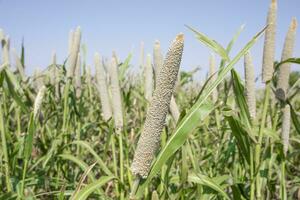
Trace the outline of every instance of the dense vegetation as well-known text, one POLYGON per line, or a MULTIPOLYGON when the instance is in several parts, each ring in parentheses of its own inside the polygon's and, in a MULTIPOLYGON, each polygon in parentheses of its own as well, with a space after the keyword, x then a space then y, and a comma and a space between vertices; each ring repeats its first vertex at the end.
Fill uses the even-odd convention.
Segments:
POLYGON ((0 37, 2 48, 2 64, 0 68, 0 130, 1 134, 0 167, 0 200, 11 199, 154 199, 300 199, 300 125, 299 116, 300 104, 299 91, 300 87, 299 72, 290 72, 290 63, 299 64, 300 59, 293 57, 297 19, 292 19, 283 47, 282 57, 280 61, 275 61, 276 18, 277 4, 274 0, 271 3, 266 26, 256 35, 233 57, 228 57, 232 47, 242 32, 242 27, 229 43, 227 47, 223 47, 214 40, 188 26, 198 41, 207 46, 215 55, 220 57, 221 62, 218 66, 213 55, 209 60, 209 72, 204 85, 193 78, 196 70, 189 72, 179 71, 184 42, 183 34, 177 35, 164 59, 161 52, 159 40, 154 43, 153 55, 144 56, 143 44, 141 48, 140 71, 132 73, 130 69, 131 53, 124 61, 120 61, 115 51, 110 59, 105 59, 96 52, 94 63, 95 74, 91 73, 91 66, 86 65, 86 48, 81 43, 81 32, 80 27, 70 33, 69 50, 65 63, 57 63, 55 53, 52 59, 52 63, 41 72, 37 71, 31 76, 25 75, 25 48, 22 44, 21 56, 10 50, 9 38, 0 30, 0 37), (260 80, 255 76, 250 49, 264 34, 265 38, 262 70, 263 88, 255 88, 255 82, 260 80), (234 69, 237 62, 244 58, 245 82, 234 69))

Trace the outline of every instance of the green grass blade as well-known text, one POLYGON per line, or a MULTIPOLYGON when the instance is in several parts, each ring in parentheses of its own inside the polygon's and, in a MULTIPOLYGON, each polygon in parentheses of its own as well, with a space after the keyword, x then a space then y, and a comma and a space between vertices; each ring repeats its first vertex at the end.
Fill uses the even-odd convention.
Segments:
MULTIPOLYGON (((245 26, 243 24, 238 30, 232 39, 229 43, 226 48, 227 55, 229 56, 229 54, 234 44, 243 30, 245 26)), ((226 60, 222 59, 220 64, 220 68, 221 70, 224 66, 226 62, 226 60)))
POLYGON ((102 177, 98 180, 91 183, 78 192, 72 199, 75 200, 83 200, 87 199, 89 195, 95 191, 97 189, 113 179, 115 177, 113 176, 105 176, 103 177, 102 177))
POLYGON ((24 69, 25 63, 25 51, 24 42, 24 38, 22 39, 21 50, 21 54, 20 58, 22 59, 20 59, 23 67, 24 69))
POLYGON ((33 139, 35 131, 35 127, 36 129, 33 113, 31 113, 29 122, 28 127, 27 135, 26 135, 24 147, 24 159, 28 161, 30 159, 32 151, 33 143, 33 139))
POLYGON ((295 110, 291 104, 290 102, 289 104, 290 106, 291 118, 297 133, 300 134, 300 122, 298 118, 298 116, 295 110))
POLYGON ((300 58, 289 58, 285 60, 277 63, 276 62, 275 69, 279 69, 279 67, 283 64, 287 63, 300 64, 300 58))
POLYGON ((93 168, 96 164, 96 162, 94 163, 88 167, 88 169, 84 172, 79 181, 79 183, 78 183, 76 188, 74 192, 71 197, 71 199, 79 192, 82 186, 83 185, 86 178, 89 173, 93 168))
MULTIPOLYGON (((4 172, 6 188, 7 191, 10 192, 12 191, 12 187, 10 179, 10 174, 9 159, 8 150, 6 136, 6 130, 3 113, 2 103, 1 101, 0 106, 0 124, 1 140, 1 144, 2 150, 1 154, 3 154, 3 162, 1 156, 0 155, 1 163, 4 163, 3 166, 5 172, 4 172)), ((2 101, 2 99, 0 100, 2 101)), ((1 173, 2 175, 2 172, 1 173)))
POLYGON ((126 77, 125 75, 126 73, 126 72, 128 69, 130 65, 129 65, 132 58, 132 54, 130 53, 122 64, 120 65, 119 70, 119 78, 122 82, 126 77))
POLYGON ((36 128, 34 117, 33 113, 30 114, 30 119, 29 121, 27 133, 25 138, 24 149, 24 154, 23 161, 24 159, 23 171, 21 189, 21 195, 23 195, 24 194, 25 180, 28 166, 31 156, 33 145, 33 141, 34 135, 36 128))
POLYGON ((207 46, 216 53, 221 56, 224 60, 228 61, 230 60, 226 51, 219 43, 214 40, 210 39, 209 37, 204 34, 197 31, 191 27, 187 25, 185 25, 185 26, 196 34, 196 38, 201 42, 207 46))
POLYGON ((195 128, 198 126, 200 121, 204 120, 214 108, 213 104, 210 102, 204 102, 199 108, 195 108, 189 117, 185 122, 186 123, 180 123, 180 125, 173 134, 159 154, 155 163, 153 166, 149 175, 151 177, 159 171, 162 165, 166 162, 168 158, 178 150, 184 143, 187 138, 189 133, 195 128))
POLYGON ((244 24, 242 25, 241 26, 236 33, 232 39, 229 43, 226 48, 226 53, 227 51, 228 55, 231 50, 234 44, 240 35, 241 33, 244 29, 245 25, 244 24))
POLYGON ((92 148, 87 142, 81 141, 75 141, 70 144, 74 144, 84 147, 87 151, 88 149, 88 152, 92 154, 99 165, 104 172, 108 175, 113 175, 113 173, 108 169, 106 165, 103 161, 92 148))
MULTIPOLYGON (((233 90, 235 95, 235 99, 240 110, 239 114, 241 115, 241 119, 244 125, 246 125, 247 129, 251 130, 251 121, 249 109, 247 103, 246 103, 244 87, 242 83, 241 82, 240 78, 236 71, 233 68, 231 71, 231 75, 233 83, 233 90)), ((253 135, 252 138, 254 138, 253 135)))
POLYGON ((228 72, 233 69, 234 65, 240 60, 240 58, 244 56, 247 52, 256 42, 259 38, 264 32, 266 28, 265 26, 265 28, 254 36, 236 56, 229 62, 227 66, 220 70, 218 76, 216 80, 210 84, 206 85, 208 86, 204 88, 196 104, 200 104, 204 102, 210 95, 213 90, 224 80, 228 72))
POLYGON ((8 93, 15 101, 20 107, 21 108, 23 112, 29 112, 29 110, 28 108, 22 100, 21 95, 20 97, 19 91, 21 91, 21 88, 14 74, 13 75, 9 69, 5 69, 5 78, 7 85, 8 93))
POLYGON ((227 119, 227 120, 230 126, 232 134, 236 138, 237 142, 237 146, 238 146, 240 151, 239 151, 241 158, 244 158, 249 165, 250 163, 250 139, 249 139, 247 131, 246 132, 242 125, 242 124, 237 118, 232 115, 224 117, 227 119))
POLYGON ((227 194, 222 188, 222 187, 210 178, 204 175, 200 174, 192 174, 188 176, 188 182, 196 183, 201 185, 206 186, 216 191, 220 194, 226 199, 230 200, 231 199, 227 194))
POLYGON ((16 194, 12 192, 10 192, 6 193, 0 194, 0 200, 16 200, 17 198, 17 194, 16 194))
MULTIPOLYGON (((61 154, 58 156, 65 160, 69 160, 77 164, 83 171, 87 171, 87 170, 89 166, 83 161, 72 155, 68 154, 61 154)), ((92 181, 95 181, 95 177, 93 173, 91 171, 88 176, 92 181)))

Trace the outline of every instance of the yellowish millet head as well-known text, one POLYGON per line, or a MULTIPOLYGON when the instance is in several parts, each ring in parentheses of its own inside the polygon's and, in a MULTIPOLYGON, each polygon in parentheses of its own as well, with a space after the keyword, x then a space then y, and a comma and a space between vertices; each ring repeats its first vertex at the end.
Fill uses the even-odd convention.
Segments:
POLYGON ((271 7, 277 8, 277 0, 272 0, 271 5, 271 7))
POLYGON ((290 106, 287 104, 286 104, 282 111, 283 116, 282 121, 282 127, 281 134, 283 146, 285 156, 288 150, 289 141, 290 127, 290 106))
POLYGON ((156 40, 154 44, 153 51, 153 60, 154 64, 155 80, 155 86, 157 83, 158 77, 159 71, 160 73, 160 68, 162 68, 163 62, 163 56, 161 50, 160 41, 158 40, 156 40))
POLYGON ((170 106, 170 112, 176 124, 178 122, 180 115, 180 113, 179 108, 177 104, 174 96, 171 97, 170 106))
POLYGON ((52 65, 50 69, 50 75, 51 73, 50 79, 50 83, 53 85, 55 85, 56 79, 56 69, 57 71, 56 62, 56 52, 54 51, 52 52, 51 61, 51 65, 52 65))
POLYGON ((95 52, 94 59, 96 71, 96 81, 97 79, 96 86, 99 93, 102 111, 104 120, 106 121, 110 119, 112 115, 112 114, 109 95, 108 88, 106 80, 106 75, 105 71, 100 54, 95 52))
POLYGON ((56 53, 54 50, 52 53, 51 61, 52 65, 56 65, 56 53))
POLYGON ((110 70, 111 80, 111 85, 112 103, 113 113, 115 125, 115 128, 120 129, 124 128, 123 127, 123 115, 122 108, 121 93, 119 84, 118 67, 117 61, 115 56, 113 56, 111 60, 110 70))
POLYGON ((137 146, 135 153, 134 158, 131 169, 134 174, 143 178, 147 178, 151 165, 152 161, 159 147, 160 140, 160 136, 165 123, 166 116, 168 112, 173 91, 174 91, 175 83, 176 82, 182 55, 184 43, 184 39, 183 34, 179 34, 172 43, 169 49, 165 59, 164 63, 158 76, 157 85, 155 90, 147 112, 145 123, 140 137, 137 146))
POLYGON ((43 98, 46 91, 46 87, 43 85, 39 90, 34 103, 34 111, 33 109, 34 118, 37 118, 41 108, 43 98))
POLYGON ((91 85, 92 84, 92 80, 91 67, 92 66, 88 65, 86 67, 86 75, 85 80, 88 85, 91 85))
POLYGON ((254 67, 252 62, 252 58, 250 52, 247 52, 245 55, 244 63, 245 73, 245 81, 246 99, 249 110, 250 116, 253 120, 256 116, 256 101, 255 82, 254 67))
POLYGON ((159 40, 155 40, 154 47, 157 47, 155 48, 159 47, 160 49, 160 41, 159 40))
POLYGON ((140 44, 140 52, 139 65, 142 69, 144 65, 144 44, 143 40, 140 44))
POLYGON ((70 30, 69 35, 68 51, 69 57, 70 55, 72 50, 74 39, 74 31, 72 30, 70 30))
POLYGON ((120 64, 119 59, 115 50, 112 51, 112 56, 115 60, 118 66, 119 62, 120 64))
POLYGON ((295 31, 297 28, 298 22, 297 24, 297 20, 294 16, 292 19, 291 26, 291 30, 295 31))
POLYGON ((61 75, 60 71, 58 67, 56 67, 57 61, 56 52, 54 51, 52 55, 52 63, 54 66, 54 71, 55 77, 54 75, 55 90, 56 96, 59 96, 59 93, 60 89, 61 89, 59 84, 60 80, 61 76, 60 78, 61 75))
POLYGON ((149 54, 147 54, 146 63, 144 72, 145 84, 144 82, 145 86, 144 85, 145 89, 145 96, 146 100, 150 101, 152 96, 153 90, 153 72, 151 59, 151 55, 149 54))
POLYGON ((76 66, 78 54, 80 52, 81 34, 81 30, 80 26, 78 26, 75 31, 74 33, 72 45, 70 46, 72 46, 69 58, 68 59, 68 77, 74 77, 75 72, 76 68, 76 66))
POLYGON ((273 0, 270 6, 267 18, 267 24, 268 26, 265 32, 265 36, 263 53, 262 74, 262 78, 263 82, 265 82, 270 81, 273 75, 274 70, 273 65, 275 54, 275 43, 276 31, 277 11, 277 2, 273 0))
POLYGON ((175 40, 179 42, 183 42, 184 40, 184 34, 183 33, 179 33, 176 37, 176 39, 175 40))
MULTIPOLYGON (((288 90, 289 84, 289 79, 291 63, 284 63, 279 67, 278 78, 277 88, 276 93, 276 97, 279 99, 283 100, 286 98, 288 90)), ((295 18, 293 18, 290 24, 289 29, 286 35, 284 45, 282 52, 281 62, 289 58, 293 57, 293 53, 295 44, 296 34, 297 22, 295 18)))
POLYGON ((81 95, 81 58, 80 53, 78 53, 76 65, 75 74, 75 82, 76 92, 76 96, 78 99, 81 95))
POLYGON ((99 74, 104 72, 101 72, 101 66, 99 65, 103 64, 100 62, 102 62, 100 54, 97 52, 94 54, 94 60, 96 75, 96 79, 97 83, 99 82, 99 78, 102 78, 101 74, 100 76, 99 74))

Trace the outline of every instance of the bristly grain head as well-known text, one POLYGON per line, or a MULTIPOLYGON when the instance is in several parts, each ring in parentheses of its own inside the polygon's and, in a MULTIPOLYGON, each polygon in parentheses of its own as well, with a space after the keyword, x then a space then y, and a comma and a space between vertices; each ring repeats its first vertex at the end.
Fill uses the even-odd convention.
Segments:
POLYGON ((154 44, 153 51, 153 60, 154 64, 155 80, 155 86, 157 83, 158 79, 158 75, 163 64, 163 56, 161 50, 161 46, 159 40, 156 40, 154 44))
POLYGON ((141 42, 140 47, 140 55, 139 62, 139 66, 142 70, 144 67, 144 42, 141 42))
POLYGON ((94 58, 95 65, 96 71, 96 87, 99 93, 101 104, 102 111, 104 120, 106 121, 110 119, 112 115, 111 107, 110 102, 110 98, 108 90, 108 86, 107 81, 106 74, 102 61, 101 57, 99 53, 95 53, 94 58))
POLYGON ((52 53, 51 60, 51 64, 55 66, 57 64, 57 60, 56 53, 54 50, 52 53))
POLYGON ((46 91, 46 87, 43 85, 39 90, 34 103, 34 107, 33 114, 35 119, 37 118, 39 113, 40 113, 41 105, 46 91))
POLYGON ((151 59, 151 55, 149 54, 148 54, 146 59, 146 63, 144 72, 145 80, 144 86, 145 96, 146 100, 150 101, 152 97, 153 89, 153 72, 151 59))
MULTIPOLYGON (((289 84, 289 80, 291 63, 285 63, 281 65, 280 64, 278 75, 278 80, 276 92, 276 97, 281 100, 285 100, 287 96, 289 84)), ((297 22, 295 18, 293 18, 290 24, 289 29, 286 35, 284 45, 282 52, 281 62, 289 58, 293 57, 293 53, 295 44, 296 34, 297 22)))
POLYGON ((175 40, 179 42, 183 42, 184 40, 184 34, 183 33, 179 33, 176 37, 176 39, 175 40))
POLYGON ((99 53, 97 51, 94 55, 94 61, 96 74, 95 78, 97 83, 100 81, 98 80, 104 76, 101 76, 100 73, 106 73, 101 71, 103 66, 102 61, 102 59, 99 53))
POLYGON ((87 84, 91 86, 92 82, 92 78, 91 67, 92 66, 88 65, 86 67, 86 75, 85 80, 87 84))
POLYGON ((271 7, 276 8, 277 8, 277 0, 272 0, 271 5, 271 7))
POLYGON ((75 74, 75 82, 76 92, 76 96, 78 99, 81 95, 81 58, 80 53, 78 53, 76 65, 75 74))
POLYGON ((42 85, 44 85, 41 72, 39 68, 35 68, 33 74, 32 79, 31 77, 32 83, 32 84, 36 92, 40 91, 39 90, 39 87, 42 85))
POLYGON ((265 32, 265 36, 263 53, 262 72, 262 78, 263 82, 267 82, 271 80, 273 75, 274 69, 273 65, 275 54, 275 44, 276 30, 277 10, 277 4, 276 0, 272 0, 272 2, 270 6, 267 18, 267 24, 268 26, 265 32))
POLYGON ((115 60, 117 65, 120 63, 119 60, 118 56, 115 50, 112 51, 112 56, 115 60))
POLYGON ((291 30, 294 31, 297 29, 297 24, 298 26, 297 20, 294 16, 292 19, 291 26, 291 30))
POLYGON ((245 75, 245 82, 246 98, 250 116, 253 120, 256 116, 256 99, 255 82, 254 67, 252 62, 252 58, 250 52, 247 52, 245 55, 244 63, 245 75))
POLYGON ((123 127, 123 114, 122 107, 121 94, 119 82, 118 70, 118 66, 117 61, 115 56, 113 54, 111 61, 110 69, 111 83, 111 89, 113 114, 114 118, 115 128, 118 129, 122 129, 123 127))
POLYGON ((68 50, 68 55, 70 56, 73 46, 74 40, 74 31, 72 30, 70 30, 69 35, 68 50))
POLYGON ((60 86, 61 73, 60 69, 57 65, 57 60, 56 53, 54 50, 52 56, 52 61, 54 77, 55 92, 55 96, 58 97, 61 89, 63 89, 60 86))
POLYGON ((180 112, 179 108, 177 104, 174 96, 171 97, 170 106, 170 112, 175 123, 175 125, 178 121, 180 116, 180 112))
POLYGON ((288 150, 289 142, 290 126, 290 106, 287 104, 286 104, 282 111, 283 116, 282 119, 282 128, 281 133, 283 148, 285 156, 286 155, 288 150))
POLYGON ((159 40, 155 40, 154 45, 153 49, 154 47, 154 51, 157 50, 159 50, 160 52, 161 46, 160 41, 159 40))
POLYGON ((50 72, 51 76, 50 77, 50 81, 51 85, 55 85, 56 83, 56 72, 57 68, 56 63, 56 52, 54 51, 52 52, 51 61, 50 72))
POLYGON ((78 26, 75 31, 74 34, 72 43, 71 48, 72 46, 71 51, 68 59, 68 63, 67 76, 70 77, 74 77, 75 73, 76 66, 78 54, 80 52, 81 34, 81 28, 78 26))
POLYGON ((184 43, 184 39, 183 34, 179 34, 172 43, 169 49, 165 59, 164 63, 158 76, 157 86, 155 90, 147 112, 145 123, 140 137, 137 146, 135 153, 134 158, 131 169, 134 174, 143 178, 147 178, 151 165, 152 161, 159 147, 160 140, 160 136, 165 123, 166 116, 168 112, 170 104, 171 97, 173 92, 179 69, 181 61, 184 43))

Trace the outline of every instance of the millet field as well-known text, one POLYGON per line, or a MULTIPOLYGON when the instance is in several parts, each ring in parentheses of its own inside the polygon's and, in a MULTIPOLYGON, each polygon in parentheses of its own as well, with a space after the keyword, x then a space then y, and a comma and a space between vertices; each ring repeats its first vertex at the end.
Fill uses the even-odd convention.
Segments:
POLYGON ((291 70, 292 63, 299 68, 300 60, 293 54, 300 49, 294 48, 296 39, 297 23, 296 17, 284 27, 277 27, 277 1, 272 0, 266 15, 266 24, 234 55, 229 53, 245 30, 243 26, 232 37, 227 46, 222 46, 215 40, 191 24, 181 27, 195 37, 194 42, 200 45, 205 45, 212 54, 207 60, 208 73, 206 80, 199 80, 194 76, 198 69, 187 71, 180 69, 185 40, 183 33, 171 37, 168 52, 163 56, 160 40, 156 40, 152 45, 152 54, 144 54, 144 43, 140 45, 139 66, 132 70, 132 52, 122 61, 115 50, 109 59, 94 51, 94 59, 89 66, 86 59, 87 46, 82 44, 81 38, 85 31, 78 27, 70 31, 68 44, 68 52, 63 63, 58 63, 54 51, 51 63, 42 70, 37 70, 31 75, 25 74, 26 44, 19 47, 21 53, 17 53, 10 45, 10 39, 4 29, 0 31, 1 51, 0 86, 0 200, 69 199, 73 200, 96 199, 146 199, 157 200, 172 199, 226 200, 300 199, 300 72, 291 70), (261 57, 252 57, 251 49, 259 39, 264 43, 261 57), (281 46, 275 46, 278 28, 285 29, 286 35, 281 46), (262 66, 254 68, 253 59, 262 61, 262 66), (275 53, 282 50, 281 59, 275 61, 275 53), (244 74, 238 74, 236 67, 244 67, 244 74), (260 68, 259 77, 254 70, 260 68))

